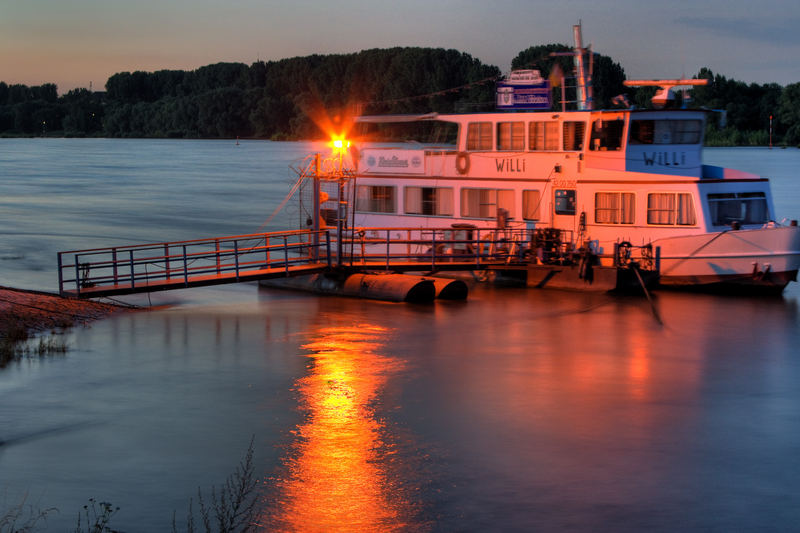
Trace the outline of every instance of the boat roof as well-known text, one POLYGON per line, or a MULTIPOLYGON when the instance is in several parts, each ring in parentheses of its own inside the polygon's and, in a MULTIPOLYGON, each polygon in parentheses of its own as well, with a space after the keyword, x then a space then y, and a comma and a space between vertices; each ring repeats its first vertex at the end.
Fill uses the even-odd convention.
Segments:
POLYGON ((435 120, 439 119, 439 113, 433 112, 432 113, 422 114, 399 114, 377 115, 369 115, 359 116, 355 118, 355 122, 366 123, 387 123, 410 122, 429 120, 435 120))
POLYGON ((650 114, 695 113, 708 113, 708 109, 695 108, 691 109, 678 108, 662 109, 634 108, 624 109, 578 110, 557 111, 553 110, 543 111, 519 111, 515 112, 497 111, 465 113, 441 114, 437 112, 433 112, 421 114, 404 114, 364 115, 355 117, 354 121, 358 123, 404 123, 424 121, 435 121, 460 122, 467 118, 482 116, 510 117, 522 115, 526 116, 572 114, 617 114, 621 113, 640 114, 646 113, 650 114))

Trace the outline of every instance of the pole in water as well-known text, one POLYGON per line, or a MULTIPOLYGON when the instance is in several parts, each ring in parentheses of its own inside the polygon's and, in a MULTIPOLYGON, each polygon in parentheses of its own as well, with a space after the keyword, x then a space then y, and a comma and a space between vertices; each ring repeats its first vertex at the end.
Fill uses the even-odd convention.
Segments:
POLYGON ((657 322, 661 325, 664 325, 662 320, 647 288, 639 272, 638 266, 634 265, 631 265, 631 268, 634 272, 642 288, 647 299, 650 304, 652 312, 657 322))

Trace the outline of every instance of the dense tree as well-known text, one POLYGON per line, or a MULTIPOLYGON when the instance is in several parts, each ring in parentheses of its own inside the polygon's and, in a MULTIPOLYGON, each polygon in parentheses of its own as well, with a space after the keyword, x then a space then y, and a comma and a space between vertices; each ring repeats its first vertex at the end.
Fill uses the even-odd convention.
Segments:
MULTIPOLYGON (((349 115, 358 114, 480 111, 494 109, 496 81, 501 71, 457 50, 410 47, 372 49, 350 54, 313 55, 247 65, 240 63, 216 63, 190 71, 173 70, 122 72, 110 76, 104 93, 77 89, 59 97, 54 83, 31 87, 0 82, 0 135, 102 135, 114 137, 255 137, 279 139, 316 138, 347 128, 349 115)), ((775 84, 757 85, 731 80, 704 68, 696 76, 710 80, 710 85, 693 89, 691 106, 722 111, 727 123, 710 121, 706 141, 721 144, 766 144, 771 115, 775 141, 800 143, 800 83, 785 87, 775 84)), ((513 58, 512 69, 533 68, 557 82, 565 78, 566 99, 574 109, 574 60, 571 47, 561 44, 528 47, 513 58)), ((613 97, 625 93, 636 107, 649 107, 654 88, 627 89, 622 84, 626 76, 621 66, 605 55, 592 54, 594 109, 611 108, 613 97)), ((553 106, 560 109, 561 87, 553 88, 553 106)))
POLYGON ((795 83, 785 87, 781 93, 778 102, 778 116, 782 124, 786 126, 785 142, 794 145, 800 144, 800 83, 795 83))
POLYGON ((70 91, 61 98, 64 116, 62 125, 65 135, 92 135, 102 132, 104 108, 101 95, 82 88, 70 91))

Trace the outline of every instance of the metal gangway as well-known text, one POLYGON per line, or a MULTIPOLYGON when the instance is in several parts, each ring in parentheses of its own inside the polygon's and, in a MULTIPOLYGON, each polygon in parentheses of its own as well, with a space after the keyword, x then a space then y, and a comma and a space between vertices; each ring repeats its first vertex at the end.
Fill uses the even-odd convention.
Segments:
POLYGON ((450 228, 424 229, 394 228, 360 228, 343 230, 339 240, 337 232, 326 229, 260 233, 204 239, 66 251, 58 253, 59 293, 65 297, 88 298, 140 293, 305 275, 340 269, 351 272, 381 270, 435 272, 443 270, 459 271, 484 270, 522 261, 522 233, 488 229, 450 228))

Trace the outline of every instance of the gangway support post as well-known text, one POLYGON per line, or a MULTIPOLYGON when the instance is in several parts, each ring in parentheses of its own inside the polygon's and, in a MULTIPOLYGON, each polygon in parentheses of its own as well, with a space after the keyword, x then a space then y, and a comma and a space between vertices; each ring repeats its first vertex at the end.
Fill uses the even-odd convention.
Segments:
POLYGON ((313 195, 312 218, 312 229, 314 233, 313 241, 314 245, 314 254, 313 258, 315 262, 319 260, 319 237, 321 210, 320 199, 320 154, 316 152, 314 160, 314 178, 313 195))
POLYGON ((236 240, 233 241, 234 246, 234 250, 235 270, 235 278, 238 283, 239 279, 239 262, 238 241, 236 240))
POLYGON ((170 264, 169 247, 168 243, 165 243, 164 246, 165 267, 166 275, 166 279, 169 280, 171 276, 170 273, 170 264))
POLYGON ((135 286, 135 278, 134 257, 134 252, 133 250, 129 250, 130 269, 131 281, 131 288, 133 289, 135 286))
POLYGON ((289 275, 289 267, 288 248, 287 237, 283 235, 284 253, 284 261, 285 273, 288 278, 289 275))
POLYGON ((183 262, 184 280, 185 286, 189 286, 188 277, 188 266, 187 253, 187 249, 186 245, 182 245, 183 255, 183 262))

